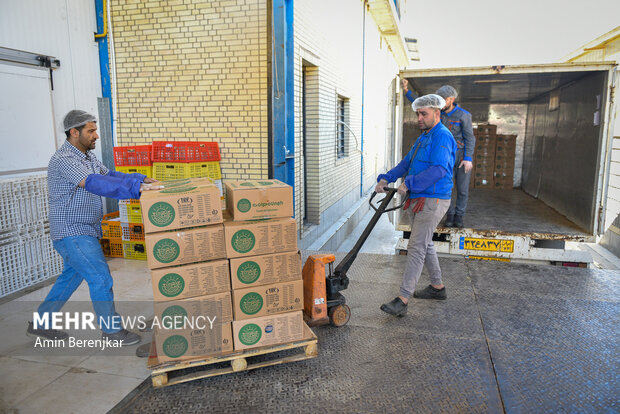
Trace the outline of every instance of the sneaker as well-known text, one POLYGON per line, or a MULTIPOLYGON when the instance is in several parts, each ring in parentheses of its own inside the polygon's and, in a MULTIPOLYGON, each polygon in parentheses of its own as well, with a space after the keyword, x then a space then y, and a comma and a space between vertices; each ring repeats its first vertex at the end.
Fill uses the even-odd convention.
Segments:
POLYGON ((455 215, 454 220, 454 227, 461 228, 465 227, 464 226, 463 220, 463 216, 457 215, 455 215))
POLYGON ((31 337, 39 337, 50 340, 65 340, 70 336, 66 332, 58 330, 52 329, 35 329, 32 321, 28 321, 27 335, 31 337))
POLYGON ((102 339, 117 340, 122 341, 120 346, 127 346, 136 344, 141 341, 141 337, 134 333, 128 331, 122 328, 120 331, 113 333, 106 333, 102 332, 102 339))
POLYGON ((397 297, 390 302, 382 305, 380 309, 385 312, 392 315, 401 317, 407 315, 407 307, 408 305, 403 302, 400 298, 401 297, 397 297))
POLYGON ((435 289, 432 285, 428 285, 427 287, 421 290, 414 291, 413 297, 419 299, 430 299, 443 300, 447 299, 447 296, 445 286, 441 289, 435 289))
POLYGON ((454 225, 454 215, 447 215, 446 219, 444 223, 444 227, 453 227, 454 225))

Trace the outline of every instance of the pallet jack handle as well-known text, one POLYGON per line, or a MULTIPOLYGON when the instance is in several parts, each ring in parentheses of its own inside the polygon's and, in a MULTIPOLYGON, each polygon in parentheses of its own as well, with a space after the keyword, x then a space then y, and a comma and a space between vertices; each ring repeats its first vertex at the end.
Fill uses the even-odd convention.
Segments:
POLYGON ((383 213, 399 209, 405 204, 407 197, 405 197, 403 202, 398 206, 388 209, 387 207, 397 192, 397 188, 385 187, 386 195, 384 198, 376 202, 379 206, 377 207, 373 204, 373 200, 377 193, 373 191, 369 201, 370 206, 375 210, 375 213, 355 245, 352 249, 338 265, 335 270, 334 275, 339 278, 345 278, 348 270, 354 261, 364 243, 374 228, 380 217, 383 213))

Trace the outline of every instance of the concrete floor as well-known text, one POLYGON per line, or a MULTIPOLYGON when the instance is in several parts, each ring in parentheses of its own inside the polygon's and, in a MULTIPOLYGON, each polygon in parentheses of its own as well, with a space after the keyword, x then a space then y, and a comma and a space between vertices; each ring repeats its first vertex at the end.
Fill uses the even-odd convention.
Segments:
MULTIPOLYGON (((136 346, 125 349, 118 355, 95 350, 74 355, 45 355, 29 353, 35 341, 25 335, 26 325, 33 312, 52 286, 47 286, 9 301, 3 301, 0 307, 0 327, 3 339, 0 343, 0 412, 15 413, 44 413, 49 412, 76 413, 87 412, 91 414, 108 412, 149 377, 145 359, 133 356, 136 346)), ((152 307, 152 289, 149 273, 145 262, 110 259, 109 263, 115 282, 115 291, 118 307, 122 312, 123 306, 131 306, 147 314, 152 307)), ((400 234, 395 231, 385 215, 380 220, 362 249, 362 253, 393 254, 395 245, 400 234)), ((370 213, 347 240, 338 248, 339 252, 348 252, 356 242, 371 216, 370 213)), ((89 301, 88 289, 84 283, 76 292, 67 306, 76 301, 89 301)), ((619 261, 599 249, 605 257, 606 266, 615 266, 619 261)), ((143 334, 143 342, 150 342, 150 334, 143 334)), ((269 375, 277 375, 272 369, 269 375)), ((260 375, 259 369, 254 375, 260 375)))

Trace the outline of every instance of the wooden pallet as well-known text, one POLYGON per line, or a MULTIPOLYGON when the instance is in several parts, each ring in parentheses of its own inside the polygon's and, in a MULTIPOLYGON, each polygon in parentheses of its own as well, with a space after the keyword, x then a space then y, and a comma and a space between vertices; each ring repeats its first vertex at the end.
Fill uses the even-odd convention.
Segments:
POLYGON ((148 359, 147 366, 151 371, 153 387, 157 388, 195 380, 203 378, 244 371, 262 367, 304 360, 318 356, 318 350, 317 337, 304 322, 304 335, 302 340, 273 346, 268 346, 231 353, 224 355, 177 362, 160 363, 156 355, 154 341, 151 345, 151 354, 148 359), (266 354, 270 354, 273 358, 258 362, 248 361, 248 358, 266 354), (298 348, 299 352, 292 355, 283 356, 278 354, 279 352, 298 348), (230 366, 223 368, 212 365, 230 361, 230 366), (186 370, 202 366, 206 368, 182 374, 186 370), (168 377, 170 372, 175 372, 176 376, 168 377))

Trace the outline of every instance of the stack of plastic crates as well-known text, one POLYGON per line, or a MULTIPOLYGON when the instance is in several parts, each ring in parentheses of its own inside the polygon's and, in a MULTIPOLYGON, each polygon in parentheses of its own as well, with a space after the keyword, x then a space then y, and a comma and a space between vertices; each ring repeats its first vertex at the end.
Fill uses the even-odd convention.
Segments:
POLYGON ((213 180, 220 190, 221 195, 222 193, 221 173, 220 162, 221 158, 217 142, 183 141, 153 141, 152 147, 153 177, 158 180, 163 181, 178 179, 197 177, 207 177, 213 180))
POLYGON ((152 152, 152 145, 140 145, 136 146, 113 147, 115 169, 120 172, 127 173, 138 173, 146 175, 148 177, 153 177, 153 172, 151 156, 152 152))
POLYGON ((0 265, 1 269, 0 298, 13 293, 57 275, 61 273, 63 264, 62 259, 54 250, 50 236, 48 216, 49 212, 47 178, 46 174, 39 174, 23 177, 0 180, 0 265))
POLYGON ((122 232, 121 223, 119 215, 119 212, 114 212, 104 215, 101 223, 102 233, 102 237, 100 240, 101 245, 105 256, 110 257, 115 257, 120 258, 124 257, 123 252, 122 232))

